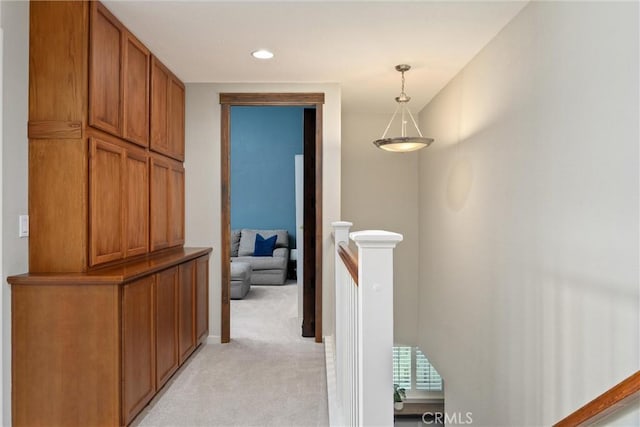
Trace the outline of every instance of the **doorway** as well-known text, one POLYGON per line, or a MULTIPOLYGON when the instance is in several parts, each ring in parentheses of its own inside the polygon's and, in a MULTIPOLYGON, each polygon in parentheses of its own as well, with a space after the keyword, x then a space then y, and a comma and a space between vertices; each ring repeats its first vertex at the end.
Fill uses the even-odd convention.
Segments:
POLYGON ((304 284, 303 319, 302 329, 304 336, 314 336, 316 342, 322 342, 322 110, 324 99, 324 93, 220 93, 221 113, 221 195, 222 201, 221 226, 221 340, 224 344, 230 341, 230 240, 231 236, 230 169, 230 130, 231 106, 292 106, 313 107, 305 111, 304 145, 305 155, 304 165, 305 181, 304 188, 305 200, 304 215, 305 227, 303 231, 304 249, 304 284))

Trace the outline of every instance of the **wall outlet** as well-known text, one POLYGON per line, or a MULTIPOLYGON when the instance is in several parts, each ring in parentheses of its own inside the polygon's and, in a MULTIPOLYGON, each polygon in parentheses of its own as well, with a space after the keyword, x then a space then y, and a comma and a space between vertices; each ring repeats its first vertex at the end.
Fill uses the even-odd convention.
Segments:
POLYGON ((27 215, 20 215, 19 218, 19 237, 28 237, 29 235, 29 216, 27 215))

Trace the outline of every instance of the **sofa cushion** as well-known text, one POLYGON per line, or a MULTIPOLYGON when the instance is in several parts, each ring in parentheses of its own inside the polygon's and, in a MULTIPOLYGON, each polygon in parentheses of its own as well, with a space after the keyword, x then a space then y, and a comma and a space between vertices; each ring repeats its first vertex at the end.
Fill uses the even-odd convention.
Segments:
POLYGON ((275 235, 277 236, 276 244, 275 248, 284 247, 288 247, 288 234, 286 230, 266 230, 242 229, 240 239, 238 254, 239 257, 248 256, 252 256, 254 252, 256 236, 259 232, 265 239, 275 235))
POLYGON ((231 231, 230 240, 231 245, 230 252, 230 256, 233 257, 237 257, 238 255, 240 240, 240 230, 233 230, 231 231))
POLYGON ((258 257, 272 257, 275 247, 277 236, 275 235, 268 238, 264 238, 259 232, 256 236, 255 245, 253 256, 258 257))
POLYGON ((281 270, 286 269, 288 260, 286 258, 278 257, 256 257, 249 256, 245 257, 238 257, 233 259, 232 265, 238 262, 249 263, 254 271, 259 270, 269 270, 276 269, 281 270))

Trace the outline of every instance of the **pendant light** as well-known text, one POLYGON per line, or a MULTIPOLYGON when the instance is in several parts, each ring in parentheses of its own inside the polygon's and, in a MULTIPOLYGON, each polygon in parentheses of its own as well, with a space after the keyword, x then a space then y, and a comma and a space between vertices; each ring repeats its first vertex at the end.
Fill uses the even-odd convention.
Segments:
POLYGON ((394 68, 402 74, 402 87, 400 95, 395 98, 398 105, 381 138, 373 142, 375 146, 386 151, 397 152, 406 152, 415 151, 429 146, 434 140, 431 138, 424 138, 416 122, 407 105, 411 98, 404 92, 405 80, 404 73, 410 69, 410 65, 404 64, 400 64, 394 68), (388 138, 386 136, 392 124, 399 112, 400 114, 401 136, 388 138), (410 118, 413 125, 418 133, 419 137, 407 136, 407 130, 408 118, 410 118))

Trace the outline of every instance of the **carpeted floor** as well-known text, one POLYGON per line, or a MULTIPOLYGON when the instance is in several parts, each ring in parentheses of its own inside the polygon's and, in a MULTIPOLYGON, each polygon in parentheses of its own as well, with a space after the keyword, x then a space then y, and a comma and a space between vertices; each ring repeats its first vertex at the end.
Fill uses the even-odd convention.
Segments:
POLYGON ((297 317, 297 295, 295 283, 283 286, 254 286, 244 300, 231 301, 231 343, 207 345, 200 348, 132 424, 141 426, 328 426, 327 397, 323 345, 300 336, 300 324, 297 317))

